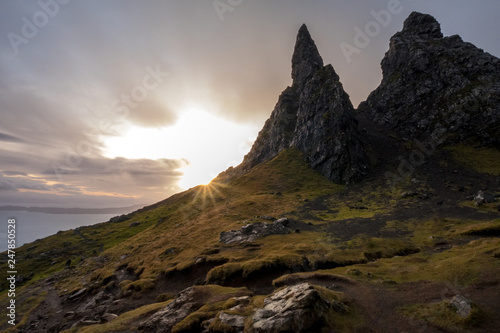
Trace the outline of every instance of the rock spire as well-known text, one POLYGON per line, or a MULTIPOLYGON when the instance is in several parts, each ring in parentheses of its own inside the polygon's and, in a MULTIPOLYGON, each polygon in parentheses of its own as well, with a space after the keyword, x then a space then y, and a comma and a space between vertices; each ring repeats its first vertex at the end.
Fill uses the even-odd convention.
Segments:
POLYGON ((432 16, 414 12, 405 21, 403 30, 395 34, 390 41, 390 46, 382 62, 383 79, 379 87, 371 93, 366 101, 360 104, 358 111, 365 112, 378 123, 388 125, 406 135, 408 139, 416 139, 434 144, 466 142, 473 144, 500 147, 500 64, 500 60, 469 43, 463 41, 458 35, 443 37, 439 23, 432 16))
POLYGON ((294 148, 300 150, 308 163, 315 169, 333 181, 339 183, 348 183, 359 179, 367 172, 368 164, 364 149, 358 137, 357 122, 354 117, 354 111, 348 95, 344 90, 338 76, 331 65, 323 66, 323 61, 314 42, 304 24, 299 30, 292 60, 292 76, 293 84, 282 92, 275 107, 258 136, 250 152, 246 155, 242 164, 236 168, 226 171, 226 175, 242 174, 251 170, 254 166, 271 159, 287 148, 294 148))

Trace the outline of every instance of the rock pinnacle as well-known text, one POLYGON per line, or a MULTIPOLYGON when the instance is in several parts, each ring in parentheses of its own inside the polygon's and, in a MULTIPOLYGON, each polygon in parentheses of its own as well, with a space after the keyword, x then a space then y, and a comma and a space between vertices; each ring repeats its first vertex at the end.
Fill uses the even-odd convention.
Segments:
POLYGON ((402 32, 404 34, 414 35, 418 35, 422 37, 437 38, 443 38, 439 22, 432 16, 428 14, 424 14, 417 12, 412 12, 409 17, 405 20, 404 25, 402 32))
POLYGON ((294 51, 292 58, 292 75, 293 83, 292 87, 300 91, 311 76, 323 67, 323 61, 321 57, 314 41, 311 37, 306 25, 304 23, 299 30, 294 51))

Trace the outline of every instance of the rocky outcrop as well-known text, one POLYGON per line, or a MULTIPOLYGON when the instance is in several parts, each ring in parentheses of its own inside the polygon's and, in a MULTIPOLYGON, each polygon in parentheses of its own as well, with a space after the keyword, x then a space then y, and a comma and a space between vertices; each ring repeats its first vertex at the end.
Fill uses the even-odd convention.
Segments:
POLYGON ((145 332, 170 333, 175 325, 188 316, 188 315, 197 310, 203 305, 203 302, 198 299, 194 296, 195 292, 194 286, 182 291, 177 297, 177 298, 162 309, 140 324, 139 329, 145 332))
POLYGON ((287 148, 296 148, 302 152, 304 157, 311 166, 322 174, 337 183, 347 183, 357 180, 367 173, 368 164, 364 149, 358 137, 357 122, 354 117, 354 111, 348 95, 344 90, 338 76, 331 65, 323 66, 323 61, 305 25, 299 30, 292 60, 292 86, 286 88, 280 96, 276 105, 271 115, 260 132, 250 152, 246 155, 242 164, 235 168, 227 170, 222 176, 240 175, 250 171, 254 166, 271 159, 287 148))
POLYGON ((189 327, 189 332, 249 332, 253 333, 262 332, 318 332, 333 328, 331 318, 333 313, 346 314, 350 311, 350 307, 337 299, 339 294, 327 289, 305 282, 299 284, 282 288, 277 290, 264 299, 264 307, 256 307, 250 295, 238 296, 233 296, 234 287, 222 292, 219 286, 207 286, 204 290, 191 287, 184 290, 171 302, 162 309, 151 315, 139 325, 139 330, 145 332, 158 332, 187 331, 187 325, 179 331, 179 327, 190 316, 193 325, 189 327), (211 295, 207 288, 214 288, 222 293, 211 295))
POLYGON ((500 146, 500 60, 469 43, 463 41, 458 35, 443 37, 439 24, 433 16, 414 12, 406 20, 402 31, 395 34, 390 41, 390 47, 382 62, 383 79, 379 87, 371 93, 366 101, 360 104, 358 110, 369 114, 377 123, 389 125, 412 139, 431 141, 436 144, 468 141, 475 144, 500 146))
POLYGON ((480 190, 480 192, 479 190, 475 196, 474 194, 473 200, 476 206, 480 206, 486 203, 492 203, 496 201, 496 200, 495 196, 486 191, 480 190))
POLYGON ((286 287, 275 292, 264 300, 264 307, 255 311, 251 318, 251 322, 249 332, 308 332, 321 331, 322 328, 327 326, 324 316, 330 311, 335 311, 341 313, 347 312, 347 306, 340 302, 336 301, 332 303, 326 299, 309 283, 304 283, 293 286, 286 287))
POLYGON ((472 308, 472 302, 468 299, 465 297, 461 295, 456 295, 451 299, 450 304, 451 307, 456 310, 456 313, 460 315, 462 317, 467 317, 470 315, 472 308))
POLYGON ((277 220, 272 223, 264 223, 260 222, 248 224, 236 230, 232 230, 225 232, 221 232, 219 241, 226 244, 235 243, 251 242, 259 238, 271 235, 282 234, 287 234, 291 231, 285 226, 289 223, 287 218, 282 218, 277 220))

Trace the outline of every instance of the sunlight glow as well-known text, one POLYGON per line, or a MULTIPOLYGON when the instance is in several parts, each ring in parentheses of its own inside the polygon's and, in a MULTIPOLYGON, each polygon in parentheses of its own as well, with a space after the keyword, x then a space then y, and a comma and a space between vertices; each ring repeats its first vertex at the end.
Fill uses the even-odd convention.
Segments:
POLYGON ((121 157, 133 159, 145 158, 150 159, 184 159, 189 163, 179 170, 184 174, 179 184, 183 190, 198 185, 207 184, 221 172, 230 167, 241 163, 243 157, 249 150, 257 134, 258 128, 254 126, 242 125, 215 116, 198 107, 189 107, 180 114, 177 122, 172 126, 160 128, 145 128, 131 125, 129 130, 121 136, 105 138, 105 156, 110 158, 121 157))

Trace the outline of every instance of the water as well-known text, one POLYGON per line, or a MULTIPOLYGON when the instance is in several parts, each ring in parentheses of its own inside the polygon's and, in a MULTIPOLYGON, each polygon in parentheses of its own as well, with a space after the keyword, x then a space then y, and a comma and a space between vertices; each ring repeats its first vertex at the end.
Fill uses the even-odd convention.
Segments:
POLYGON ((55 234, 59 231, 74 229, 81 226, 86 226, 107 221, 112 217, 118 214, 51 214, 35 212, 17 211, 0 211, 0 252, 7 251, 7 230, 8 220, 12 218, 16 219, 16 249, 24 244, 55 234))

